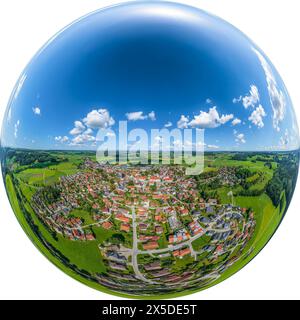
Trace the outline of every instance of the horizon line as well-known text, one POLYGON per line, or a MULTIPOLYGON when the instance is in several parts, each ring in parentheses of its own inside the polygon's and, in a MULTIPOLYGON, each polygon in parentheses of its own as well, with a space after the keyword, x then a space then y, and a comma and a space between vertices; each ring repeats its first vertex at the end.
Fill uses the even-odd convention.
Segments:
MULTIPOLYGON (((39 151, 47 151, 68 152, 97 152, 97 150, 91 149, 50 149, 22 147, 1 146, 0 144, 0 149, 13 149, 18 150, 39 151)), ((271 150, 254 150, 248 149, 250 150, 233 150, 215 149, 203 150, 204 153, 205 152, 210 152, 214 153, 223 152, 273 152, 291 152, 300 151, 300 147, 296 149, 283 150, 285 149, 271 150)), ((185 150, 174 150, 170 149, 165 151, 161 150, 137 150, 132 152, 136 152, 138 151, 142 152, 146 152, 165 153, 171 152, 180 153, 185 152, 185 150)), ((192 150, 186 150, 189 152, 196 152, 201 153, 203 151, 192 150)), ((130 152, 130 150, 118 150, 115 152, 130 152)))

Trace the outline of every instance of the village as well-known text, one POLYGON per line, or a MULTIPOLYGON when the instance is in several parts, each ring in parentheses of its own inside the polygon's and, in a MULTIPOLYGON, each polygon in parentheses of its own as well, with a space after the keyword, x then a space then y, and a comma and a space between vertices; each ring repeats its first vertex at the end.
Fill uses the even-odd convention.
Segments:
POLYGON ((106 273, 96 275, 99 283, 112 289, 134 293, 147 292, 179 290, 183 288, 209 284, 216 279, 240 258, 255 229, 256 224, 254 214, 250 210, 229 204, 220 204, 217 199, 205 199, 200 196, 195 179, 185 175, 183 167, 172 165, 155 166, 151 165, 137 166, 99 164, 86 158, 76 174, 61 177, 59 182, 45 193, 40 189, 33 197, 33 207, 36 213, 49 228, 71 241, 96 241, 106 268, 106 273), (113 242, 110 238, 99 243, 95 230, 99 230, 116 235, 113 242))

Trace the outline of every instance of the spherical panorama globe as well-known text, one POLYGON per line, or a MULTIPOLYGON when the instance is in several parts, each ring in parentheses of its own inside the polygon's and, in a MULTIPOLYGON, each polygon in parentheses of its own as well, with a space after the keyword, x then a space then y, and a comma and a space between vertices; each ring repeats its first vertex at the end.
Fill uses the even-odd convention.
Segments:
POLYGON ((12 208, 24 230, 40 251, 62 271, 92 288, 120 296, 168 298, 192 293, 207 288, 224 280, 247 264, 268 242, 284 217, 291 200, 297 179, 299 159, 299 132, 290 97, 277 71, 262 51, 237 29, 216 17, 189 6, 159 1, 141 1, 115 6, 89 14, 62 30, 43 46, 22 73, 12 93, 3 123, 1 141, 3 178, 12 208))

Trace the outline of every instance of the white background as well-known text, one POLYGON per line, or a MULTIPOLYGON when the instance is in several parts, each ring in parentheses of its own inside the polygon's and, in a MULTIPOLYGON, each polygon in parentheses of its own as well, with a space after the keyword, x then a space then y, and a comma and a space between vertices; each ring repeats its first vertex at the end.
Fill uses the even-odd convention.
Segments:
MULTIPOLYGON (((126 1, 86 0, 12 0, 6 1, 0 0, 0 115, 1 121, 11 91, 21 71, 39 48, 54 34, 72 21, 89 12, 113 4, 126 1)), ((181 2, 199 7, 217 15, 230 22, 244 32, 262 48, 280 72, 291 95, 299 121, 300 113, 300 93, 299 78, 300 64, 299 60, 300 54, 299 36, 300 24, 299 14, 300 8, 299 0, 208 0, 186 1, 181 2)), ((121 299, 94 290, 70 278, 50 263, 34 246, 24 233, 14 216, 6 196, 2 181, 0 185, 0 299, 121 299)), ((300 260, 299 241, 300 214, 297 210, 300 206, 299 183, 290 208, 280 227, 265 249, 248 265, 232 277, 214 287, 187 297, 193 299, 300 299, 300 281, 299 268, 300 260)))

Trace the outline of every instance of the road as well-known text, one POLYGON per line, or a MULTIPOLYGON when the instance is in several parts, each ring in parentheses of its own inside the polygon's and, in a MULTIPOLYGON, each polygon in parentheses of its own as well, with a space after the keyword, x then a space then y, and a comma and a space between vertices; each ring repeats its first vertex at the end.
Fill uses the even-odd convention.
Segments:
POLYGON ((132 255, 132 264, 134 272, 137 278, 145 282, 152 284, 156 284, 156 282, 154 282, 144 277, 144 276, 140 271, 138 265, 137 258, 138 252, 139 254, 138 245, 137 230, 136 215, 134 206, 130 209, 132 209, 132 222, 133 236, 132 255))

